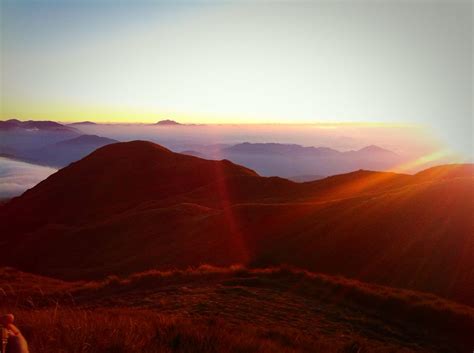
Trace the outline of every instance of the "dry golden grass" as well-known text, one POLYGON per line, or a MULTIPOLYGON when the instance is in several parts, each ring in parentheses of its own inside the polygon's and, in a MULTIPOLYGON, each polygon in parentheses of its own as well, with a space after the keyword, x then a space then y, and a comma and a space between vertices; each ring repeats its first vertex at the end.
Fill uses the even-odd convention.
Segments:
POLYGON ((380 286, 288 268, 247 269, 240 266, 221 268, 205 265, 195 269, 168 271, 150 271, 123 278, 112 276, 101 281, 87 282, 64 282, 27 274, 11 269, 0 269, 0 312, 13 312, 30 343, 33 352, 123 353, 148 352, 242 352, 337 352, 352 353, 375 352, 463 352, 473 345, 474 309, 428 294, 380 286))
POLYGON ((468 340, 474 331, 474 308, 443 299, 432 294, 393 288, 338 277, 312 273, 307 271, 284 266, 276 268, 256 269, 251 270, 238 265, 227 268, 223 268, 207 265, 203 265, 195 269, 166 271, 149 271, 135 274, 122 279, 116 276, 111 276, 100 282, 90 282, 81 287, 77 292, 100 291, 105 295, 116 290, 126 290, 155 288, 173 283, 184 283, 222 281, 227 285, 277 288, 289 291, 320 301, 324 301, 372 312, 386 317, 386 321, 403 323, 408 321, 412 324, 420 324, 425 328, 446 331, 460 339, 468 340))
POLYGON ((319 352, 323 353, 342 352, 352 353, 373 352, 402 352, 406 353, 423 350, 402 349, 377 342, 372 342, 360 337, 330 337, 326 336, 314 337, 305 336, 294 330, 277 328, 260 328, 250 325, 230 326, 220 320, 190 320, 178 316, 162 315, 143 310, 117 309, 87 310, 56 308, 34 310, 16 310, 18 322, 30 344, 33 353, 147 353, 229 353, 274 353, 319 352))

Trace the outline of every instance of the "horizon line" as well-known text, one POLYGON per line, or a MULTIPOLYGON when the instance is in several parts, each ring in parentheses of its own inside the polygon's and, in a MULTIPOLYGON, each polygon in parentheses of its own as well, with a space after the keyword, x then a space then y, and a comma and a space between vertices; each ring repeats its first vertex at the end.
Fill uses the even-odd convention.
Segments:
POLYGON ((168 120, 176 122, 176 125, 161 125, 161 127, 195 126, 243 126, 247 125, 272 126, 333 126, 350 126, 373 127, 410 127, 414 128, 423 126, 418 123, 398 122, 384 122, 362 121, 337 121, 333 122, 321 120, 323 121, 294 122, 286 121, 275 121, 271 122, 267 121, 257 122, 246 121, 242 122, 181 122, 170 117, 154 121, 135 121, 83 119, 79 120, 75 119, 56 119, 34 118, 23 118, 12 116, 0 121, 17 120, 22 122, 31 121, 50 121, 65 124, 75 124, 88 122, 99 125, 157 125, 159 122, 168 120))

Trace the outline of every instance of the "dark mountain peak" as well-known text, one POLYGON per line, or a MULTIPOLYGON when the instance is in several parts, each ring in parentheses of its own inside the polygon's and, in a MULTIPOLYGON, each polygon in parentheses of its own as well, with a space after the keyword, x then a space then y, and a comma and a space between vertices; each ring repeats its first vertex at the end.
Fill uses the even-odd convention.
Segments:
MULTIPOLYGON (((148 141, 134 140, 136 141, 114 143, 106 145, 97 149, 84 159, 76 163, 83 168, 89 167, 93 161, 100 163, 106 163, 109 167, 108 172, 112 174, 116 172, 124 173, 131 172, 144 174, 150 172, 151 166, 157 163, 169 163, 168 160, 173 158, 174 153, 170 150, 160 145, 148 141), (142 168, 142 171, 138 170, 133 170, 133 168, 142 168), (112 167, 115 170, 110 170, 112 167)), ((185 157, 193 158, 190 155, 185 157)))
POLYGON ((14 119, 9 119, 5 121, 3 121, 1 122, 6 122, 7 123, 16 125, 21 124, 21 121, 17 119, 13 118, 14 119))
POLYGON ((172 126, 183 125, 173 120, 167 119, 166 120, 162 120, 157 122, 155 125, 161 125, 172 126))
MULTIPOLYGON (((168 205, 173 205, 184 201, 186 193, 223 180, 259 176, 254 171, 227 161, 212 161, 173 152, 160 145, 146 141, 133 141, 107 145, 96 150, 82 159, 67 166, 51 176, 13 201, 8 207, 17 210, 27 204, 29 208, 24 210, 32 222, 37 222, 39 218, 66 223, 71 223, 93 219, 114 214, 143 203, 158 202, 168 205)), ((215 197, 213 193, 203 195, 203 204, 215 197)))
POLYGON ((107 154, 111 157, 121 154, 122 155, 129 155, 135 157, 139 157, 143 154, 155 153, 156 154, 173 154, 172 151, 158 144, 149 141, 137 140, 133 140, 135 141, 117 143, 105 146, 93 153, 107 154))
POLYGON ((123 142, 107 145, 98 149, 82 160, 78 163, 85 165, 89 162, 88 160, 98 159, 106 161, 109 166, 116 166, 117 168, 130 170, 134 173, 144 174, 149 173, 155 174, 160 171, 163 174, 157 175, 160 179, 171 178, 165 182, 182 179, 183 183, 187 180, 192 185, 196 178, 206 183, 211 182, 213 178, 218 177, 239 176, 258 176, 254 171, 226 160, 219 161, 215 160, 207 160, 192 156, 174 152, 158 144, 148 141, 134 140, 136 141, 123 142), (132 169, 139 166, 143 169, 137 170, 132 169), (204 178, 207 173, 209 179, 204 178))

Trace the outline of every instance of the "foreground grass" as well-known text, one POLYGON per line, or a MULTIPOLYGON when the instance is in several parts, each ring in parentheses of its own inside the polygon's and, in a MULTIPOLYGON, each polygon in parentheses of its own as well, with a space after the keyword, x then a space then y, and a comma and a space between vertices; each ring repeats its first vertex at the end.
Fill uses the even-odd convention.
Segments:
POLYGON ((429 294, 385 287, 288 268, 247 269, 242 267, 218 268, 210 266, 202 266, 196 269, 169 271, 150 271, 123 278, 112 276, 101 281, 89 282, 65 282, 20 272, 13 269, 0 269, 0 312, 13 312, 30 343, 33 353, 153 353, 157 352, 230 353, 295 353, 434 352, 468 352, 474 345, 474 309, 429 294))
POLYGON ((160 315, 149 311, 141 310, 119 309, 85 310, 56 308, 34 310, 16 310, 18 322, 29 342, 33 353, 45 352, 52 353, 172 353, 245 353, 249 352, 262 353, 273 353, 277 352, 288 353, 318 352, 325 353, 339 352, 350 353, 375 352, 415 352, 409 349, 397 349, 380 343, 370 342, 362 338, 314 337, 303 336, 295 330, 276 328, 258 328, 251 325, 231 326, 220 320, 193 320, 171 315, 160 315))
POLYGON ((313 273, 303 270, 286 267, 259 269, 249 269, 237 266, 222 268, 204 265, 196 269, 168 271, 151 271, 135 274, 125 278, 112 276, 102 281, 87 283, 75 292, 78 294, 83 293, 86 297, 92 293, 96 296, 107 296, 114 293, 131 292, 138 292, 152 288, 160 288, 178 284, 211 283, 222 285, 231 288, 269 288, 287 293, 291 293, 316 302, 321 302, 339 307, 350 308, 381 318, 388 323, 415 327, 440 333, 458 342, 474 346, 474 308, 444 299, 432 294, 371 284, 345 278, 313 273))

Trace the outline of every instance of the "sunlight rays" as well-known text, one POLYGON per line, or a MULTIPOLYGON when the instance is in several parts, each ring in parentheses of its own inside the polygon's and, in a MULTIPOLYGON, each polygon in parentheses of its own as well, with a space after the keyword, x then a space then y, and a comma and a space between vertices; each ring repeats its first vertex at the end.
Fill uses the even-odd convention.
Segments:
POLYGON ((396 167, 392 168, 392 171, 402 173, 411 171, 417 169, 423 169, 432 165, 437 164, 442 164, 443 160, 448 160, 452 163, 460 163, 465 162, 466 159, 461 157, 457 154, 453 153, 450 149, 440 149, 428 154, 426 154, 412 161, 407 162, 396 167))

